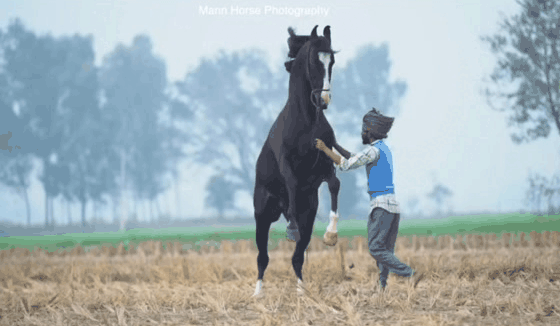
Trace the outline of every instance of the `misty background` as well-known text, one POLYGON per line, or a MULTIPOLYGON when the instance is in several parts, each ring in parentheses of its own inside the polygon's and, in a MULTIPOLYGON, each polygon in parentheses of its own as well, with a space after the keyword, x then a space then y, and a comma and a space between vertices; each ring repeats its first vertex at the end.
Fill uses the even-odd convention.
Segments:
MULTIPOLYGON (((107 224, 119 229, 136 225, 170 225, 178 221, 201 219, 220 223, 251 222, 254 210, 252 200, 256 160, 272 123, 287 101, 288 73, 284 70, 289 25, 299 34, 309 34, 315 25, 331 25, 333 49, 339 50, 333 70, 332 103, 325 112, 341 145, 354 152, 361 150, 361 117, 373 107, 396 119, 387 141, 393 152, 395 188, 404 219, 442 217, 467 214, 521 212, 557 214, 560 209, 560 125, 555 124, 560 106, 560 74, 557 37, 560 9, 540 8, 540 0, 527 0, 530 6, 512 1, 379 1, 340 3, 333 1, 273 1, 268 5, 280 8, 317 8, 315 15, 265 14, 263 4, 256 1, 235 1, 234 6, 261 10, 260 14, 232 14, 232 2, 220 1, 55 1, 5 1, 0 4, 0 222, 35 226, 94 225, 107 224), (516 15, 545 25, 544 36, 512 43, 521 53, 508 67, 502 39, 493 35, 510 35, 499 26, 516 15), (515 102, 505 102, 487 92, 516 91, 515 102), (544 49, 547 70, 532 69, 531 62, 544 49)), ((366 219, 368 200, 364 169, 337 174, 342 182, 338 208, 342 219, 366 219)), ((327 184, 323 184, 318 219, 326 222, 330 206, 327 184)))

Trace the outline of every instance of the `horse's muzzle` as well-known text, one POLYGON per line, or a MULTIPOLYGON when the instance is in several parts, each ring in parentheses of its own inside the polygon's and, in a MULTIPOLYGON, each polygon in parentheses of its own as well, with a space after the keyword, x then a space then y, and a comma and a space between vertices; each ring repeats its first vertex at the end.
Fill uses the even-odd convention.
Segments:
POLYGON ((331 97, 330 91, 322 91, 321 94, 321 98, 324 104, 327 105, 330 103, 331 97))

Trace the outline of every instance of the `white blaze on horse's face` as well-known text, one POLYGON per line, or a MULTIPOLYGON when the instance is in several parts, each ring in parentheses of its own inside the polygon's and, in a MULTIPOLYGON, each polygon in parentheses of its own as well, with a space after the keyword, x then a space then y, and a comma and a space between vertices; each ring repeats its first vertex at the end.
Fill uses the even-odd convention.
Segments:
POLYGON ((319 60, 323 63, 324 67, 325 73, 323 81, 323 90, 321 93, 321 98, 323 99, 324 103, 328 105, 330 101, 331 97, 330 92, 330 73, 329 68, 331 60, 331 54, 327 52, 319 52, 318 54, 319 60))

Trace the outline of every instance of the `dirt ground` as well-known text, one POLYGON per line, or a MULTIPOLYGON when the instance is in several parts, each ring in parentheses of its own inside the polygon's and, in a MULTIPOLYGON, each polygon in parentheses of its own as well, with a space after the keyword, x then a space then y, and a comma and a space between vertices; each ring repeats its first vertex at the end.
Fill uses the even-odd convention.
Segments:
POLYGON ((415 289, 403 278, 390 275, 386 294, 377 293, 378 268, 365 248, 363 239, 353 240, 341 239, 335 248, 322 246, 319 239, 314 239, 307 254, 304 275, 307 292, 303 297, 296 294, 296 278, 291 266, 293 243, 283 242, 269 253, 270 262, 264 278, 265 298, 252 299, 257 274, 256 252, 252 241, 222 243, 221 248, 199 252, 182 249, 181 244, 165 244, 149 242, 127 252, 123 247, 86 250, 79 248, 64 254, 49 254, 40 250, 30 252, 17 249, 0 253, 0 325, 547 325, 560 325, 560 259, 558 243, 519 243, 508 245, 488 238, 477 244, 476 239, 458 243, 417 238, 411 242, 401 237, 396 248, 396 255, 414 268, 425 271, 427 276, 415 289))

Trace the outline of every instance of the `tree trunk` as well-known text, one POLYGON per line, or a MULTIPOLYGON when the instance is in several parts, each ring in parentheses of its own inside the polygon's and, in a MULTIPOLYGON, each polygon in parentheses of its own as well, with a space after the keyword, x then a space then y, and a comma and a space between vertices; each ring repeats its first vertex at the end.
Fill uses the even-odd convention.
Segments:
POLYGON ((117 210, 118 204, 114 196, 112 199, 111 197, 112 206, 113 220, 113 224, 117 224, 118 222, 118 215, 117 210))
POLYGON ((181 218, 181 211, 180 200, 179 181, 179 177, 177 177, 175 185, 176 185, 175 187, 176 205, 176 218, 181 218))
POLYGON ((30 207, 28 193, 27 188, 23 188, 24 197, 25 205, 26 203, 27 220, 27 224, 29 227, 30 223, 31 216, 30 213, 30 207))
POLYGON ((167 196, 165 202, 165 210, 168 217, 171 218, 172 214, 171 213, 171 206, 172 206, 170 202, 172 201, 172 196, 167 196))
POLYGON ((133 200, 133 210, 136 222, 137 220, 137 223, 140 219, 138 212, 138 199, 136 195, 135 198, 133 200))
POLYGON ((158 217, 158 220, 161 220, 162 214, 161 216, 161 211, 159 201, 160 200, 156 198, 155 202, 156 206, 156 213, 158 217))
POLYGON ((150 211, 150 205, 149 201, 144 201, 143 207, 144 209, 144 219, 146 222, 147 223, 151 223, 151 217, 149 213, 150 211))
POLYGON ((55 225, 54 212, 54 197, 50 197, 49 212, 51 225, 53 226, 55 225))
POLYGON ((49 223, 49 216, 48 212, 49 212, 48 206, 49 206, 48 194, 45 190, 45 227, 48 227, 49 223))
POLYGON ((126 194, 125 187, 126 189, 126 154, 124 149, 121 149, 120 156, 120 160, 121 194, 121 213, 120 226, 120 230, 125 230, 125 224, 127 217, 127 205, 125 196, 126 194))
POLYGON ((149 208, 150 216, 150 220, 153 224, 154 221, 153 212, 153 200, 149 200, 149 208))
POLYGON ((71 204, 69 200, 66 201, 67 210, 67 214, 68 224, 71 225, 72 223, 71 208, 71 204))
POLYGON ((87 202, 84 198, 82 201, 81 199, 81 215, 82 227, 85 227, 86 225, 86 216, 85 214, 86 210, 86 206, 87 202))
POLYGON ((98 222, 98 218, 99 220, 98 213, 98 203, 95 201, 93 201, 93 222, 94 220, 97 224, 98 222))
POLYGON ((537 214, 540 214, 541 210, 541 193, 540 190, 537 196, 537 206, 536 210, 537 214))
POLYGON ((224 214, 225 210, 222 205, 222 207, 217 208, 218 212, 218 214, 217 221, 221 223, 225 221, 224 214))

